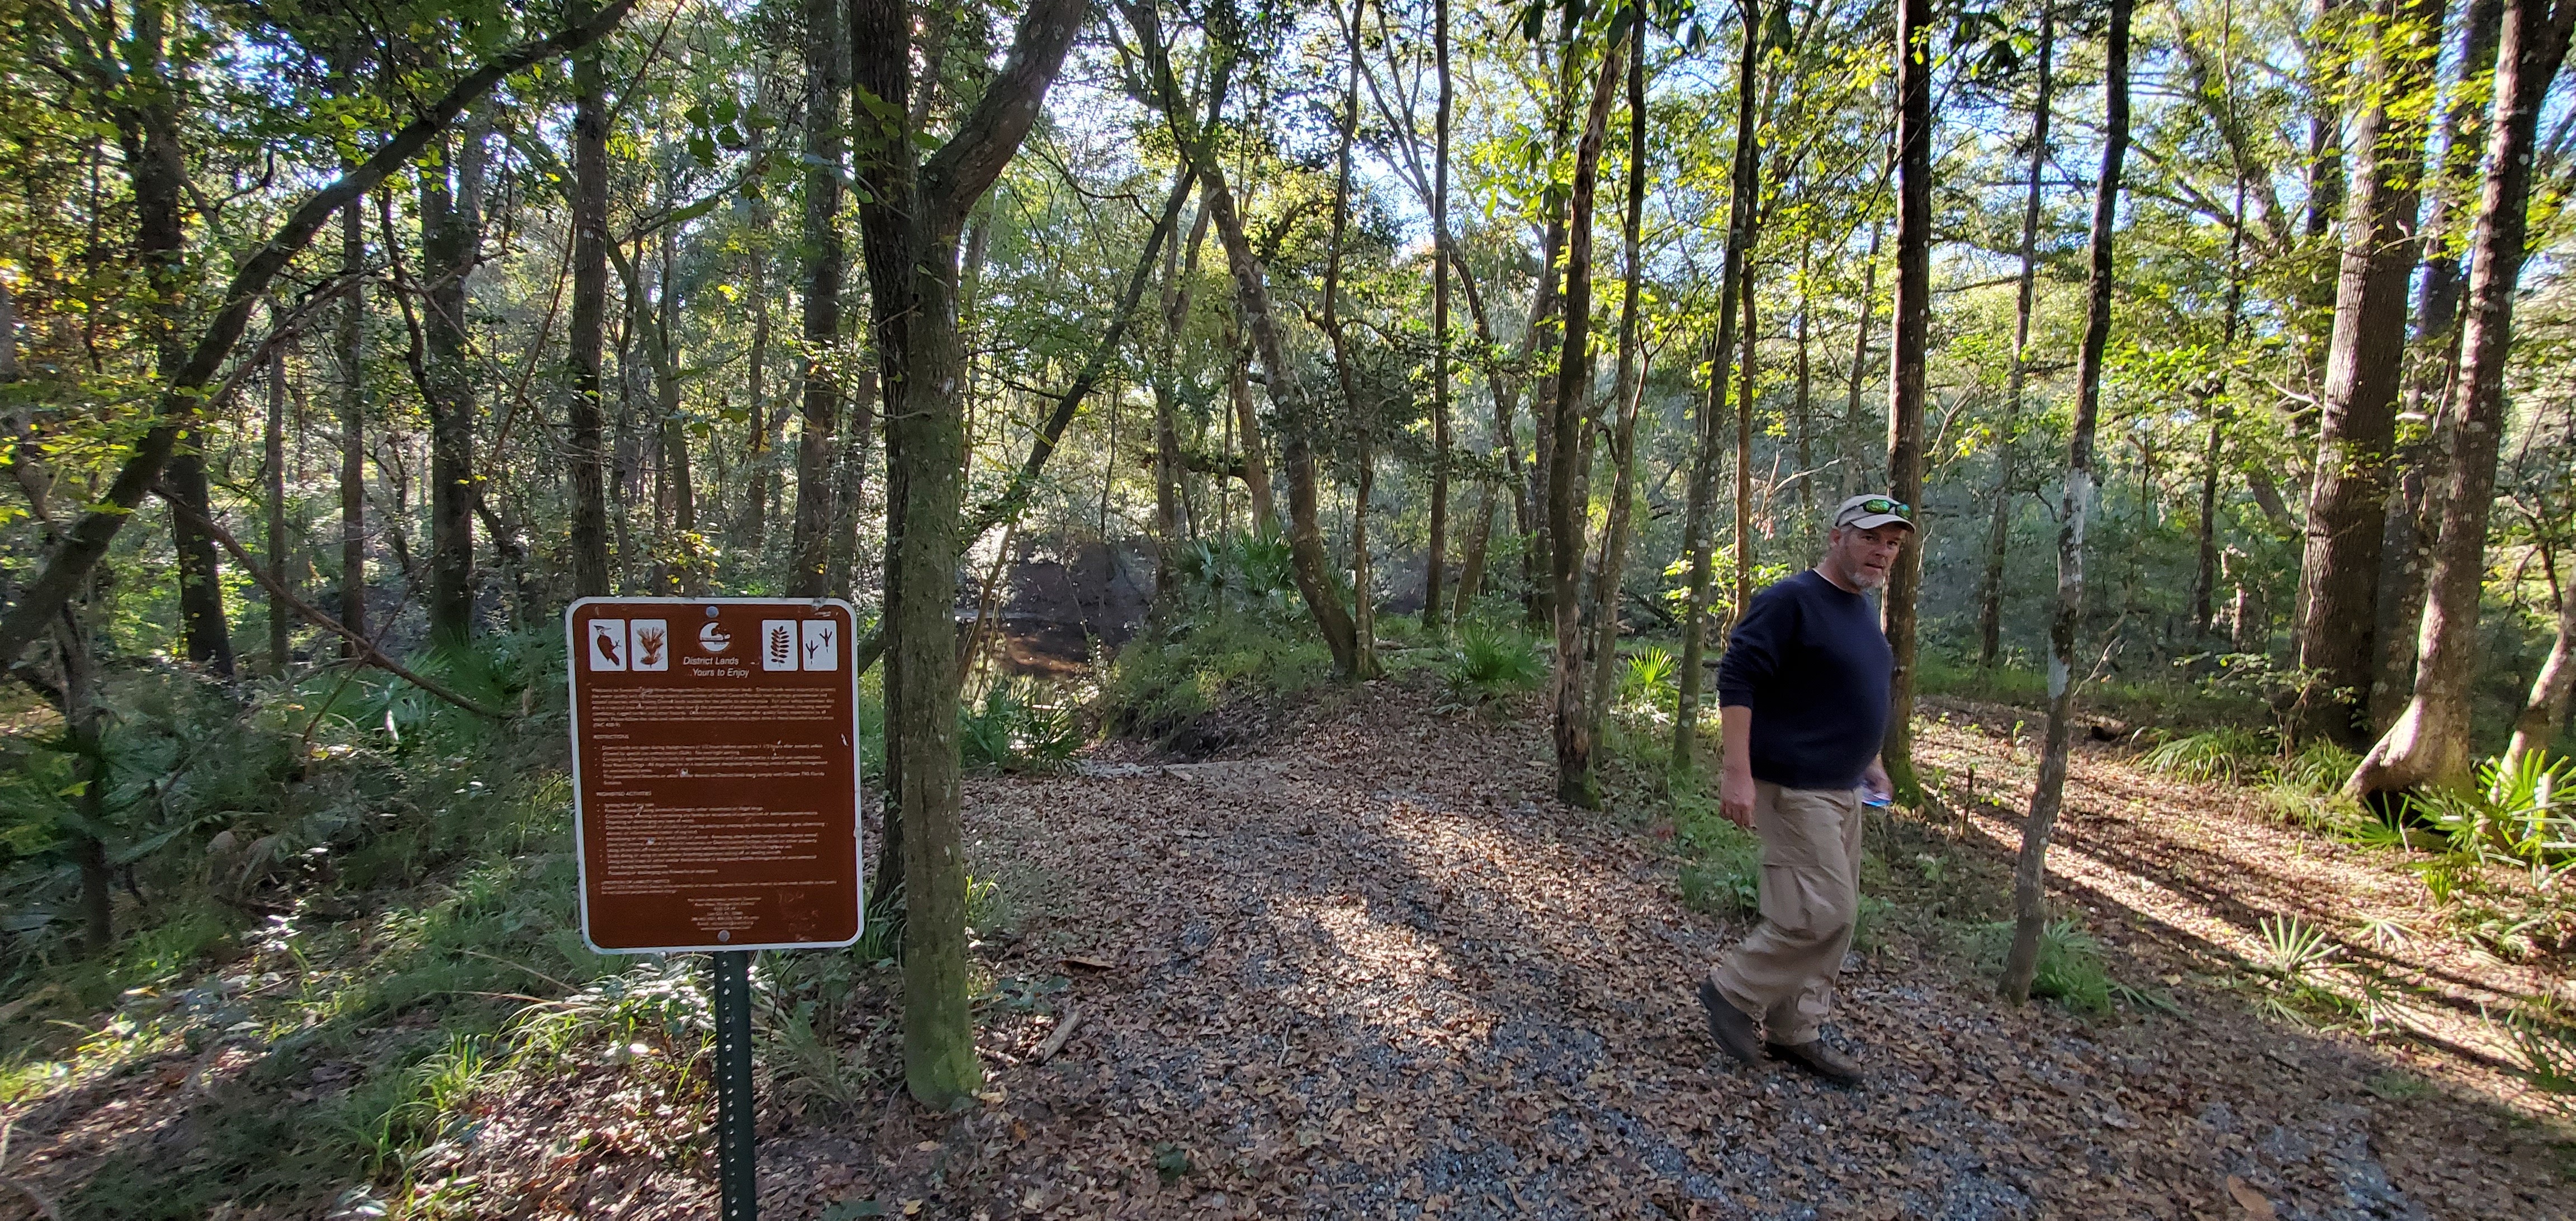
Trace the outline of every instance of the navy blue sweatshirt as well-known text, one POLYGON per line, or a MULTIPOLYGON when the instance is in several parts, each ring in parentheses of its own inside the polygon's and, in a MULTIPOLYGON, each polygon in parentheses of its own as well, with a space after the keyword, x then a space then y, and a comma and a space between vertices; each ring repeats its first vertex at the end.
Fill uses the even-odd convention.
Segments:
POLYGON ((1797 789, 1855 788, 1880 750, 1889 713, 1893 655, 1870 599, 1837 586, 1811 568, 1759 592, 1732 633, 1718 671, 1720 706, 1752 709, 1750 769, 1755 779, 1797 789))

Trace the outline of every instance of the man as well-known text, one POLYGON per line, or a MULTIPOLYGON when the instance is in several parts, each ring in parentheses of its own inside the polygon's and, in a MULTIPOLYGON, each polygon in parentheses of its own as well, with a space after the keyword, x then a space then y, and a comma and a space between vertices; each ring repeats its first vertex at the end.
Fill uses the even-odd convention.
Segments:
POLYGON ((1768 587, 1755 597, 1732 633, 1718 676, 1724 761, 1720 808, 1727 818, 1758 833, 1763 845, 1758 927, 1717 962, 1697 988, 1718 1043, 1736 1059, 1750 1065, 1766 1052, 1839 1084, 1859 1084, 1859 1066, 1819 1038, 1856 920, 1864 801, 1883 803, 1891 787, 1878 754, 1890 711, 1892 653, 1868 593, 1881 589, 1913 526, 1909 506, 1886 497, 1863 495, 1844 500, 1833 516, 1826 553, 1814 568, 1768 587))

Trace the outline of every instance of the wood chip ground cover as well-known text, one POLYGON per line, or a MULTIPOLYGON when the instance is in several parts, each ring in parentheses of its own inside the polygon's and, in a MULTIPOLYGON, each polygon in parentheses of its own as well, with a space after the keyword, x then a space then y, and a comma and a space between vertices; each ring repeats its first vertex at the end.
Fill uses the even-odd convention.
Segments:
MULTIPOLYGON (((1436 694, 1391 683, 1311 701, 1221 759, 1168 767, 1127 746, 1105 747, 1074 774, 971 780, 966 814, 976 873, 1009 879, 1020 928, 985 945, 985 968, 1013 989, 983 1011, 989 1093, 963 1115, 932 1115, 901 1096, 891 973, 869 972, 838 1050, 863 1086, 838 1104, 801 1089, 771 1056, 762 1164, 764 1216, 1089 1217, 2576 1217, 2566 1135, 2502 1068, 2500 1036, 2476 1003, 2537 995, 2556 980, 2446 943, 2394 864, 2253 819, 2236 790, 2164 783, 2104 754, 2078 761, 2055 869, 2122 980, 2172 996, 2178 1015, 2141 1007, 2096 1017, 1994 1003, 1952 930, 1998 913, 2028 761, 1963 709, 1925 732, 1926 758, 1981 785, 1964 832, 1902 821, 1872 831, 1896 900, 1872 951, 1854 957, 1834 1031, 1870 1069, 1868 1090, 1833 1090, 1781 1066, 1737 1068, 1709 1042, 1690 984, 1743 926, 1681 905, 1669 843, 1644 827, 1551 803, 1544 725, 1480 713, 1435 713, 1436 694), (2263 915, 2285 912, 2345 929, 2367 915, 2411 919, 2425 934, 2387 954, 2428 986, 2379 1040, 2258 1015, 2229 981, 2263 915)), ((641 1089, 633 1065, 598 1063, 518 1079, 473 1105, 481 1123, 414 1164, 415 1189, 460 1216, 669 1218, 713 1215, 703 1077, 666 1065, 641 1089)), ((196 1088, 180 1056, 25 1114, 7 1171, 38 1194, 0 1200, 0 1218, 64 1196, 99 1148, 206 1108, 256 1056, 219 1057, 196 1088)))

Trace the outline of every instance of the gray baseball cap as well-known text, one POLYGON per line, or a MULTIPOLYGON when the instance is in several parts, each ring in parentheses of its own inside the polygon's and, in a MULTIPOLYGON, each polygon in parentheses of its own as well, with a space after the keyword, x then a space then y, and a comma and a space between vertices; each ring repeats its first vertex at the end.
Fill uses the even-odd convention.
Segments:
POLYGON ((1900 525, 1912 530, 1917 527, 1910 516, 1912 506, 1882 495, 1865 494, 1851 497, 1842 502, 1836 511, 1832 523, 1833 528, 1870 529, 1890 525, 1900 525))

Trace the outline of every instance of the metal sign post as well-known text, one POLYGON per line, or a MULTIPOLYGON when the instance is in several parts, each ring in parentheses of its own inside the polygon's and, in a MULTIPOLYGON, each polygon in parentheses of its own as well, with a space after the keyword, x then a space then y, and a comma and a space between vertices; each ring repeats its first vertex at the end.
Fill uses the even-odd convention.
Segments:
POLYGON ((749 962, 752 951, 844 947, 859 939, 863 917, 858 781, 854 610, 839 600, 584 598, 566 610, 582 931, 589 946, 600 953, 708 952, 714 958, 719 1167, 723 1221, 754 1221, 756 1212, 749 962))

